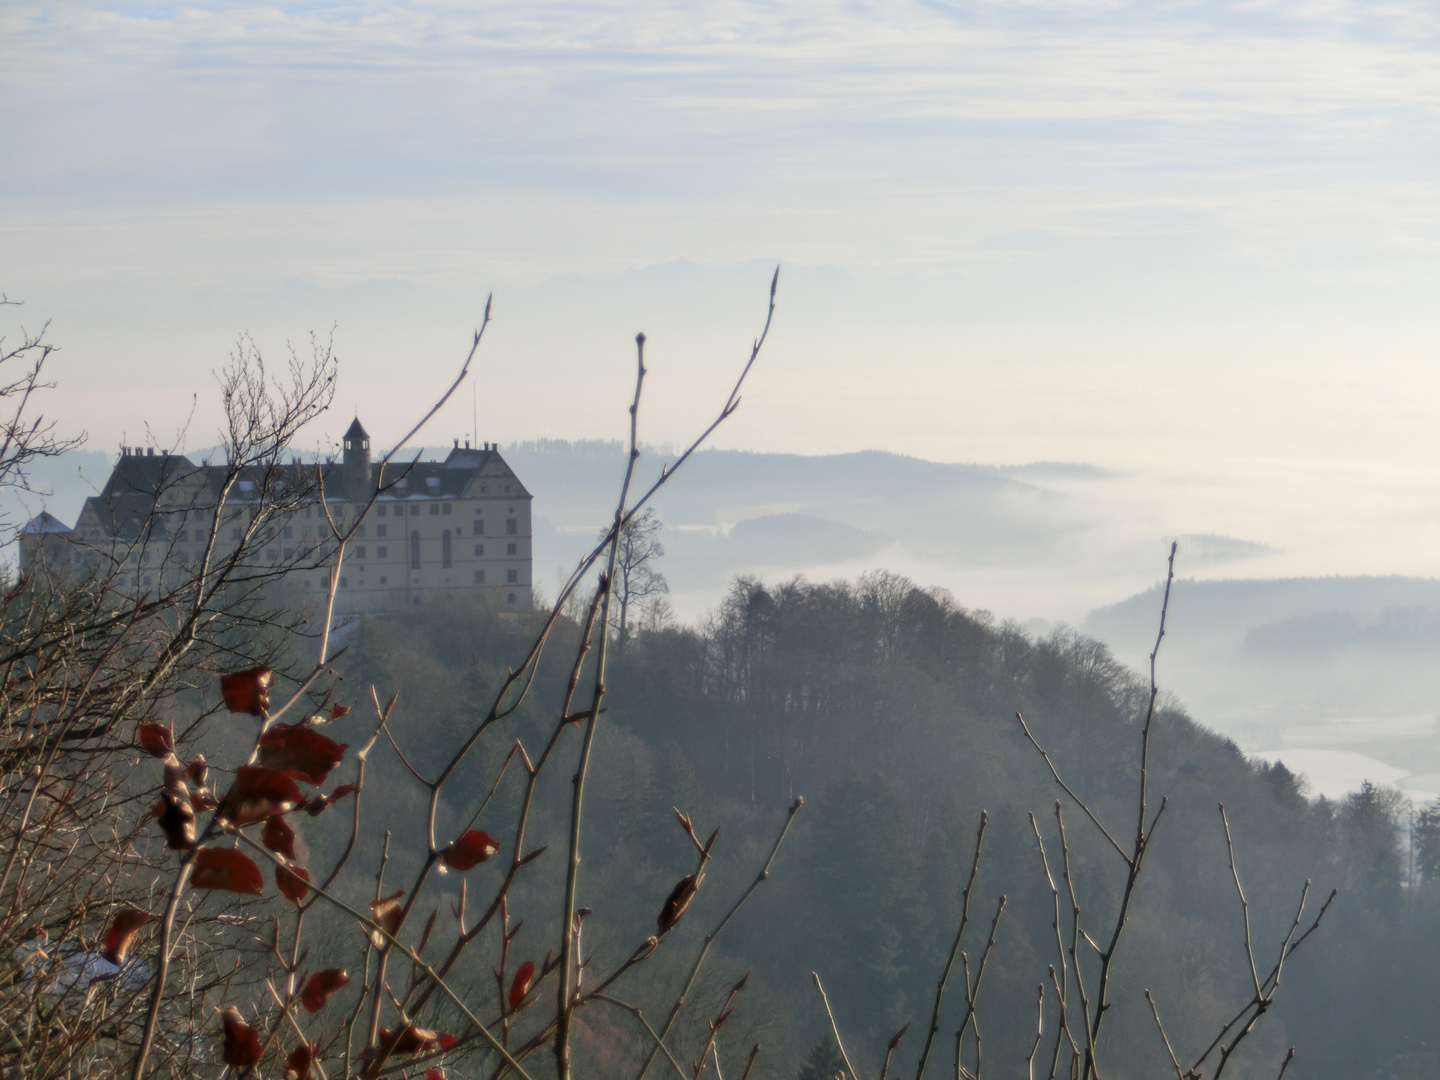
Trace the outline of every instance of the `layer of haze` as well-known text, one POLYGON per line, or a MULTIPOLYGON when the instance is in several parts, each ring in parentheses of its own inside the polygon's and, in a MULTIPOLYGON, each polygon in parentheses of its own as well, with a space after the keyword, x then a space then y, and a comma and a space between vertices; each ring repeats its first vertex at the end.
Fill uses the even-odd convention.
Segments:
MULTIPOLYGON (((1430 0, 1222 2, 626 3, 25 4, 0 7, 0 140, 0 289, 27 304, 5 329, 52 319, 57 385, 46 408, 98 450, 147 442, 193 448, 215 443, 214 371, 246 330, 274 363, 313 329, 332 338, 343 365, 337 409, 314 441, 334 440, 357 410, 380 444, 397 437, 453 373, 491 289, 496 307, 475 380, 439 417, 426 440, 612 439, 624 434, 636 330, 651 336, 643 434, 648 443, 679 443, 708 420, 762 323, 770 269, 783 266, 775 329, 740 411, 718 436, 720 447, 810 455, 878 449, 947 463, 1088 462, 1102 472, 1046 475, 1037 514, 1063 517, 1062 541, 1000 559, 920 559, 901 544, 830 569, 889 565, 1004 616, 1074 621, 1155 581, 1167 536, 1202 535, 1242 544, 1246 559, 1185 567, 1196 576, 1434 575, 1440 568, 1440 62, 1440 12, 1430 0)), ((686 615, 714 601, 718 583, 674 581, 686 615)), ((896 522, 855 520, 847 525, 893 537, 896 522)))

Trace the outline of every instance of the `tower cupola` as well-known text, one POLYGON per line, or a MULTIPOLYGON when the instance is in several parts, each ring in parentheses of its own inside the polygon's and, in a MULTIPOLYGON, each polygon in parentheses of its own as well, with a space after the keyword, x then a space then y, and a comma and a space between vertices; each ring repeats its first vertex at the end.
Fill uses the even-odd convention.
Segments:
POLYGON ((343 438, 343 470, 345 495, 348 500, 357 501, 367 498, 370 493, 370 437, 356 416, 343 438))

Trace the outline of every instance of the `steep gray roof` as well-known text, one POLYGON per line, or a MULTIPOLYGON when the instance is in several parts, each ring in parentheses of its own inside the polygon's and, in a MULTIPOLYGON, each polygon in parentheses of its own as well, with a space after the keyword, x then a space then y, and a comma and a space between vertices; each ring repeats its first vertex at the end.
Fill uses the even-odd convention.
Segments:
POLYGON ((47 535, 69 535, 72 530, 46 511, 42 511, 25 525, 20 531, 20 535, 24 536, 47 535))

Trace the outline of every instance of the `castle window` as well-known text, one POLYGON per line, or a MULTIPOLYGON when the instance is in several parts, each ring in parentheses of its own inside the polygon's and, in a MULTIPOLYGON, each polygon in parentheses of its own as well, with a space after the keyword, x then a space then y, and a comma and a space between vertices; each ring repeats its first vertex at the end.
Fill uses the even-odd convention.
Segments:
POLYGON ((284 551, 284 558, 288 560, 294 557, 294 548, 286 548, 284 551))
POLYGON ((410 545, 411 569, 419 569, 421 565, 420 534, 416 531, 412 531, 410 538, 410 545))
POLYGON ((241 538, 241 529, 237 528, 232 528, 231 533, 231 541, 239 541, 241 538))
POLYGON ((147 587, 151 585, 151 577, 148 575, 146 575, 143 580, 143 584, 147 587))
POLYGON ((473 534, 477 536, 481 536, 485 535, 484 519, 476 519, 473 528, 473 534))
POLYGON ((517 599, 516 594, 512 592, 508 594, 507 598, 507 602, 511 604, 515 603, 517 599))
POLYGON ((511 490, 511 485, 506 483, 505 488, 505 492, 510 494, 511 490))
POLYGON ((518 532, 517 520, 513 518, 506 519, 506 533, 510 535, 516 535, 518 532))
POLYGON ((188 531, 182 530, 178 535, 177 539, 179 543, 184 543, 188 542, 188 531))
POLYGON ((345 576, 341 576, 339 583, 340 588, 345 588, 349 585, 347 579, 345 576))
POLYGON ((381 576, 379 580, 381 585, 387 584, 387 577, 381 576))
POLYGON ((366 559, 367 555, 365 546, 361 545, 356 548, 356 558, 360 560, 366 559))
POLYGON ((444 503, 442 506, 442 515, 448 516, 452 514, 452 504, 448 503, 444 503))
POLYGON ((429 488, 438 488, 440 484, 439 478, 432 476, 426 478, 426 486, 429 488))
POLYGON ((452 536, 450 530, 446 529, 442 535, 442 568, 452 568, 452 536))
POLYGON ((511 542, 507 544, 507 555, 517 555, 517 543, 511 542))
POLYGON ((382 518, 387 516, 387 507, 383 504, 377 506, 376 512, 377 516, 382 518))
POLYGON ((474 547, 474 555, 477 557, 484 557, 484 544, 476 544, 474 547))
POLYGON ((382 560, 388 558, 388 549, 386 545, 377 546, 377 558, 382 560))
POLYGON ((376 525, 376 531, 377 537, 384 538, 387 534, 387 527, 384 525, 376 525))
POLYGON ((474 580, 476 584, 485 584, 485 570, 476 570, 474 573, 474 580))
POLYGON ((507 583, 512 583, 510 584, 518 583, 518 570, 512 569, 507 571, 507 583))
POLYGON ((265 554, 267 561, 274 562, 277 560, 277 553, 275 548, 267 548, 265 554))
POLYGON ((304 517, 308 519, 311 517, 312 508, 307 505, 304 510, 304 517))
POLYGON ((410 506, 410 512, 411 516, 418 516, 420 512, 420 508, 418 504, 410 506))
POLYGON ((360 525, 357 531, 357 536, 363 539, 366 535, 366 526, 360 525))
POLYGON ((431 516, 439 516, 439 505, 432 503, 429 508, 431 516))

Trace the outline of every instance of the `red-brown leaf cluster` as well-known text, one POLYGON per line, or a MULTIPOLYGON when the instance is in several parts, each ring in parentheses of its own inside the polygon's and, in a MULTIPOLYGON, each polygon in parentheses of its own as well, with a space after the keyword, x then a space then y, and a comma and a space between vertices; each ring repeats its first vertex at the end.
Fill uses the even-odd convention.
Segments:
POLYGON ((308 727, 276 723, 261 736, 259 747, 261 764, 282 771, 295 778, 316 785, 324 783, 330 772, 342 759, 348 744, 339 743, 308 727))
POLYGON ((220 680, 222 696, 228 710, 235 713, 263 716, 269 705, 269 692, 273 679, 273 670, 265 665, 246 670, 222 675, 220 680))
POLYGON ((152 916, 134 909, 124 909, 114 914, 105 935, 102 954, 105 959, 118 966, 124 964, 131 942, 140 928, 151 920, 152 916))
POLYGON ((229 891, 247 895, 263 895, 263 877, 257 866, 242 852, 232 849, 205 848, 196 853, 192 881, 193 888, 229 891))
POLYGON ((221 1015, 224 1031, 223 1059, 226 1064, 237 1069, 245 1069, 251 1067, 259 1060, 262 1050, 262 1044, 256 1032, 244 1022, 240 1012, 232 1005, 221 1015))
POLYGON ((487 832, 479 830, 468 830, 452 843, 441 853, 441 857, 448 866, 459 871, 467 871, 486 861, 498 851, 500 846, 487 832))
POLYGON ((137 741, 141 748, 154 757, 164 759, 173 749, 173 740, 169 731, 160 724, 152 723, 144 723, 137 726, 137 741))
POLYGON ((334 968, 316 972, 309 977, 301 991, 301 1004, 310 1013, 317 1013, 323 1008, 332 994, 352 981, 344 969, 334 968))
POLYGON ((221 807, 221 815, 237 826, 243 827, 264 820, 272 815, 285 812, 302 804, 303 795, 293 779, 285 773, 276 769, 260 766, 242 766, 236 770, 235 780, 221 807))

